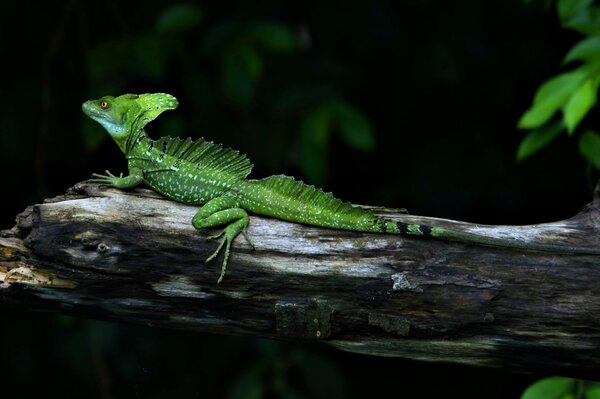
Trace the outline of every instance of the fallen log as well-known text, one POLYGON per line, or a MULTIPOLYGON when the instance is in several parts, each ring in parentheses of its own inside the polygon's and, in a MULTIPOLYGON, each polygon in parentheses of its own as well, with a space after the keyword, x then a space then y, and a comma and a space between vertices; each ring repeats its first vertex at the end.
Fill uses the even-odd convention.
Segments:
MULTIPOLYGON (((243 239, 236 239, 224 281, 217 285, 220 261, 204 264, 204 259, 214 250, 216 243, 206 239, 210 232, 197 232, 189 222, 198 208, 172 202, 147 189, 121 191, 83 182, 58 197, 30 207, 17 217, 16 227, 0 232, 0 305, 138 323, 153 326, 228 334, 249 334, 277 338, 323 342, 343 350, 376 355, 577 376, 597 379, 600 371, 600 257, 502 248, 425 238, 356 233, 305 226, 252 215, 248 232, 257 246, 254 251, 243 239)), ((391 209, 375 208, 377 214, 406 222, 441 226, 484 235, 550 244, 589 247, 600 247, 600 196, 597 189, 595 200, 574 217, 560 222, 523 226, 480 226, 462 222, 407 215, 391 209)))

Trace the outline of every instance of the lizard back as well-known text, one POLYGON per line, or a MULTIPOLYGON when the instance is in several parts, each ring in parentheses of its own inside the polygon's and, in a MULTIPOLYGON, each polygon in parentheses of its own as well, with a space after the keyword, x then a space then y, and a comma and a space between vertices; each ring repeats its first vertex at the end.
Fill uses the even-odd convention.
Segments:
POLYGON ((370 211, 340 200, 329 193, 285 175, 277 175, 258 180, 245 180, 235 185, 232 190, 238 193, 242 208, 258 214, 276 217, 284 220, 325 227, 358 231, 381 231, 383 219, 377 217, 370 211))
POLYGON ((247 157, 237 151, 203 139, 193 141, 189 138, 163 137, 154 141, 142 133, 128 152, 127 157, 132 166, 140 167, 143 171, 145 183, 158 192, 168 197, 181 202, 200 205, 230 189, 232 185, 246 178, 253 166, 247 157))

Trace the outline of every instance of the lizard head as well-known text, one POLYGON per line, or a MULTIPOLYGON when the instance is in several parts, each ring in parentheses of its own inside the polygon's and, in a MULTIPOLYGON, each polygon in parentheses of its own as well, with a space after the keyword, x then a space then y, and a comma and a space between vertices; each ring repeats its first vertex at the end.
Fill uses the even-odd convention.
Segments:
POLYGON ((176 108, 178 104, 177 100, 171 95, 163 93, 157 93, 153 94, 143 94, 139 95, 129 94, 122 95, 118 97, 106 96, 96 100, 85 101, 82 106, 83 112, 91 118, 99 123, 103 126, 124 152, 127 140, 130 135, 143 129, 147 123, 153 120, 164 111, 176 108))

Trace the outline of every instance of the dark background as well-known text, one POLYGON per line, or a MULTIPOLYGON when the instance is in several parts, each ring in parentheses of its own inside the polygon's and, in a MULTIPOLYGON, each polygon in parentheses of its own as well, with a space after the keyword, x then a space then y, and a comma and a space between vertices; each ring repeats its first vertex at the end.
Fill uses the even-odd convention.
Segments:
MULTIPOLYGON (((411 213, 493 224, 522 224, 564 219, 578 212, 591 198, 591 176, 577 153, 577 142, 564 135, 540 153, 518 164, 515 160, 516 149, 524 134, 515 128, 519 116, 528 108, 538 85, 560 70, 560 61, 579 35, 559 28, 555 12, 541 1, 362 1, 344 2, 186 2, 187 17, 167 13, 174 3, 166 1, 96 2, 61 1, 38 3, 1 1, 0 157, 2 172, 0 226, 7 229, 26 206, 61 193, 93 172, 126 170, 124 157, 96 124, 82 116, 81 102, 105 95, 164 91, 176 95, 181 105, 149 126, 150 136, 165 134, 208 138, 243 151, 255 162, 254 178, 282 172, 325 187, 339 197, 355 203, 408 208, 411 213), (352 144, 335 125, 326 132, 320 146, 302 136, 307 116, 333 101, 351 105, 372 127, 373 146, 352 144), (295 41, 292 49, 256 45, 251 55, 238 51, 251 29, 263 23, 277 24, 292 33, 295 41), (237 69, 235 60, 249 68, 237 69)), ((438 365, 341 353, 319 346, 257 339, 160 330, 140 326, 91 321, 0 308, 0 389, 18 388, 23 394, 42 391, 54 396, 124 396, 161 397, 171 393, 186 397, 361 397, 365 394, 407 396, 517 397, 528 384, 542 376, 514 374, 512 370, 483 370, 454 365, 438 365)))

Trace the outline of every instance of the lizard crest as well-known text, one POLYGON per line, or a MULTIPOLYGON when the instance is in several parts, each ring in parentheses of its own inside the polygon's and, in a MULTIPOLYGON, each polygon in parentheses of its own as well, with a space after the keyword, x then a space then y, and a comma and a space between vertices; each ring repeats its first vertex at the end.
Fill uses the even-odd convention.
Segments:
POLYGON ((175 109, 178 104, 176 98, 169 94, 161 93, 155 93, 151 94, 143 94, 139 95, 127 94, 116 97, 110 96, 105 96, 99 99, 85 102, 82 106, 84 113, 103 126, 119 146, 124 153, 128 153, 131 136, 136 134, 142 130, 148 123, 155 119, 164 111, 175 109))

